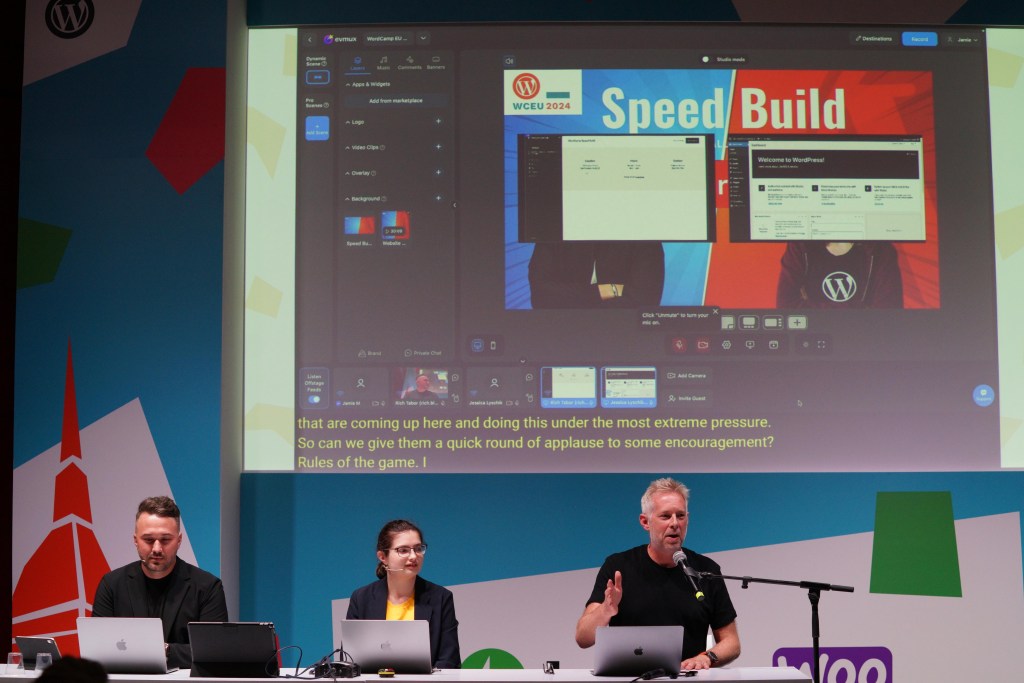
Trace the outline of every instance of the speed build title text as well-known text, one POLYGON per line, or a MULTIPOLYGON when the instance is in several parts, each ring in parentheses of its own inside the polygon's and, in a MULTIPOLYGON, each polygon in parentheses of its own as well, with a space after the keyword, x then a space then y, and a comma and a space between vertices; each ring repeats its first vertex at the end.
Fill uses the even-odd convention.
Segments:
MULTIPOLYGON (((601 117, 605 127, 614 130, 626 129, 630 134, 657 129, 667 130, 677 127, 684 129, 724 129, 726 114, 724 88, 715 88, 712 97, 701 100, 695 98, 674 100, 668 98, 656 99, 628 97, 621 87, 608 87, 602 94, 602 102, 609 113, 601 117)), ((758 88, 741 88, 739 98, 741 113, 741 124, 744 129, 798 130, 845 129, 845 91, 840 87, 828 96, 820 92, 818 88, 796 89, 792 98, 768 98, 765 92, 758 88)))

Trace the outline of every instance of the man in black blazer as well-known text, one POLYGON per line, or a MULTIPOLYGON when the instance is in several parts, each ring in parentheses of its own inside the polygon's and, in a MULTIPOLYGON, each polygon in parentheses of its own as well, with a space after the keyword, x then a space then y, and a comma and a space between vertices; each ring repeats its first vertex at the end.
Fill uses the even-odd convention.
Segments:
POLYGON ((158 617, 162 620, 169 667, 190 668, 192 660, 187 625, 191 621, 229 621, 222 581, 212 575, 176 557, 182 538, 179 509, 171 498, 160 496, 145 499, 140 503, 136 517, 134 541, 140 560, 109 572, 100 581, 93 603, 93 617, 158 617))

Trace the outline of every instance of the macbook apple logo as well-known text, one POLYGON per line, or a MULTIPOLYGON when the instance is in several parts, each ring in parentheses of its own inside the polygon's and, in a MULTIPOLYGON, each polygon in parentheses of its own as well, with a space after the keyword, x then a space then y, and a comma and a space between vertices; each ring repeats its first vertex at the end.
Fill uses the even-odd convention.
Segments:
POLYGON ((119 651, 126 651, 127 647, 125 639, 122 639, 116 643, 116 646, 119 651))
POLYGON ((642 647, 636 647, 633 652, 634 654, 638 656, 642 656, 644 653, 644 651, 642 647))

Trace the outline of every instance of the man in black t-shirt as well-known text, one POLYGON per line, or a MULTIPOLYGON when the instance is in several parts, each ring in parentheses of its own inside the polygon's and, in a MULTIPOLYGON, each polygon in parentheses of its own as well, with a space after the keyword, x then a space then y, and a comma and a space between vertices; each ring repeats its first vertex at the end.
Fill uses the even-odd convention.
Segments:
POLYGON ((670 478, 662 478, 651 483, 641 500, 640 524, 650 534, 649 544, 608 556, 599 571, 592 594, 576 628, 576 642, 584 648, 594 645, 597 628, 604 626, 635 625, 683 625, 685 634, 681 659, 681 669, 704 669, 729 663, 740 655, 740 646, 735 611, 723 580, 704 580, 699 587, 704 595, 699 600, 682 568, 676 565, 673 555, 682 549, 690 566, 697 571, 721 574, 719 566, 708 558, 682 547, 688 524, 688 488, 670 478), (714 633, 715 645, 706 650, 708 628, 714 633))

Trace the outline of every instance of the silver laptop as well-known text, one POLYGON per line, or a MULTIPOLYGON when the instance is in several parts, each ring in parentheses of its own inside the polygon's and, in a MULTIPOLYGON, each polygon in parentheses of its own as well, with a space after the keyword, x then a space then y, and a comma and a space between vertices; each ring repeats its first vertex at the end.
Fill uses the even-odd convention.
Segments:
POLYGON ((99 662, 109 673, 160 674, 169 672, 166 660, 162 622, 159 618, 79 617, 77 621, 78 636, 81 656, 99 662))
POLYGON ((637 677, 661 668, 666 675, 677 675, 680 670, 684 633, 683 626, 609 626, 596 629, 593 675, 637 677))
POLYGON ((428 622, 424 620, 398 621, 375 620, 341 620, 341 649, 357 663, 363 672, 375 674, 379 669, 389 668, 400 674, 427 674, 432 672, 428 622))

